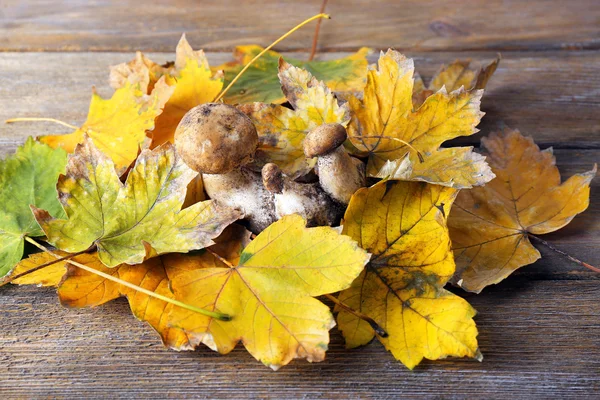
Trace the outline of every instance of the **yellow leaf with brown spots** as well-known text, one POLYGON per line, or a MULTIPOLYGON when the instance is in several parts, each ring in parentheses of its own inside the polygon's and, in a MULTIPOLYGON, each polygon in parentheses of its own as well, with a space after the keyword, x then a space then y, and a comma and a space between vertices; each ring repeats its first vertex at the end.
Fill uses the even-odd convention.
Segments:
MULTIPOLYGON (((343 233, 358 241, 359 246, 373 254, 363 273, 348 288, 340 293, 339 300, 348 306, 374 319, 388 334, 386 338, 378 336, 383 345, 400 361, 411 370, 425 358, 434 360, 451 356, 480 358, 477 341, 477 329, 473 320, 476 311, 463 299, 443 289, 455 268, 446 221, 446 217, 457 193, 456 189, 419 182, 389 181, 380 182, 370 188, 362 188, 352 197, 344 218, 343 233)), ((367 344, 377 335, 368 323, 340 308, 337 320, 348 347, 355 347, 367 344)))
POLYGON ((295 358, 302 358, 316 362, 324 359, 329 340, 329 331, 335 324, 329 308, 313 297, 345 289, 356 278, 370 256, 352 240, 329 227, 306 228, 304 219, 297 215, 289 215, 274 223, 258 235, 242 252, 237 265, 234 260, 221 258, 222 266, 207 265, 178 275, 171 283, 176 299, 212 311, 216 311, 230 315, 233 320, 225 322, 184 310, 178 310, 170 316, 171 325, 182 329, 187 335, 221 353, 229 353, 240 340, 254 357, 273 369, 277 369, 295 358))
POLYGON ((467 91, 460 89, 449 93, 443 89, 428 97, 421 107, 413 111, 413 61, 392 50, 380 55, 378 67, 371 67, 367 76, 367 82, 362 99, 354 95, 347 96, 348 104, 352 112, 352 119, 348 127, 350 138, 355 152, 368 158, 367 172, 374 177, 407 180, 417 180, 457 188, 466 188, 484 184, 494 177, 483 157, 473 151, 472 147, 456 148, 439 148, 445 141, 461 136, 468 136, 477 132, 476 126, 483 114, 480 110, 480 100, 483 90, 467 91))
MULTIPOLYGON (((92 139, 96 147, 111 158, 120 173, 126 170, 136 158, 140 150, 148 147, 149 141, 145 132, 154 128, 156 118, 162 111, 165 99, 164 92, 159 90, 148 96, 142 83, 127 83, 121 88, 117 89, 110 99, 103 99, 94 90, 87 119, 81 127, 70 134, 41 136, 37 139, 54 148, 60 147, 71 153, 75 150, 76 146, 83 141, 86 135, 92 139)), ((161 87, 166 87, 165 82, 161 80, 156 84, 161 87)))
POLYGON ((443 65, 432 78, 427 88, 419 76, 415 73, 415 85, 413 91, 413 104, 416 109, 431 95, 444 87, 449 93, 462 87, 467 90, 485 89, 489 80, 496 70, 501 59, 499 55, 496 59, 487 65, 478 69, 470 68, 471 60, 457 60, 448 65, 443 65))
POLYGON ((59 199, 67 215, 66 219, 51 217, 46 211, 33 207, 34 216, 51 244, 61 250, 73 253, 83 251, 93 246, 97 248, 100 260, 110 268, 123 263, 134 264, 140 263, 148 257, 173 252, 186 252, 210 246, 223 229, 241 216, 241 211, 220 205, 212 200, 199 202, 182 209, 186 194, 186 187, 198 174, 189 168, 176 153, 173 145, 168 143, 153 150, 143 150, 123 185, 115 171, 113 162, 96 148, 91 139, 86 138, 69 158, 65 175, 60 176, 57 185, 59 199))
POLYGON ((482 139, 482 147, 497 177, 485 186, 460 192, 449 219, 449 225, 457 267, 453 282, 468 291, 479 292, 486 286, 500 282, 518 268, 534 262, 540 258, 540 252, 530 243, 529 236, 553 232, 568 224, 576 215, 584 211, 589 206, 590 182, 596 174, 596 167, 582 174, 576 174, 561 184, 561 178, 551 149, 541 151, 530 137, 525 137, 515 130, 507 129, 482 139))
POLYGON ((317 159, 307 159, 304 154, 303 143, 306 134, 319 125, 330 123, 337 123, 346 126, 350 118, 348 107, 344 105, 339 105, 337 100, 329 88, 322 82, 313 77, 308 71, 295 67, 280 58, 279 73, 282 88, 293 109, 274 104, 257 103, 240 106, 241 110, 249 116, 256 127, 259 137, 259 147, 255 156, 257 163, 261 165, 271 162, 276 164, 289 176, 293 178, 307 174, 314 166, 317 159))

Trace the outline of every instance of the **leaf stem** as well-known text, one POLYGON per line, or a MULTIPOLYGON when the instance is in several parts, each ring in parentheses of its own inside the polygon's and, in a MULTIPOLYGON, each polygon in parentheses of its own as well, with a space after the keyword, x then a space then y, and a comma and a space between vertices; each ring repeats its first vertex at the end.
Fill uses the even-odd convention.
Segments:
POLYGON ((370 317, 354 309, 342 302, 334 296, 330 294, 323 295, 328 299, 333 302, 341 308, 368 323, 371 327, 377 334, 379 336, 384 338, 389 337, 387 333, 382 327, 377 324, 377 322, 370 317))
POLYGON ((5 119, 5 123, 26 122, 51 122, 56 123, 75 130, 79 129, 79 127, 75 126, 59 120, 52 118, 30 117, 26 117, 28 118, 14 118, 6 120, 5 119))
POLYGON ((392 137, 375 135, 362 135, 360 136, 352 136, 350 137, 358 139, 363 138, 367 138, 384 139, 396 141, 401 143, 405 145, 415 152, 416 153, 418 157, 420 162, 422 163, 424 162, 424 158, 422 154, 415 148, 409 143, 401 139, 392 137))
POLYGON ((226 265, 231 268, 235 268, 236 267, 223 257, 209 248, 204 249, 206 250, 226 265))
POLYGON ((285 39, 300 28, 314 20, 323 18, 330 19, 329 15, 322 13, 320 13, 304 21, 290 30, 263 50, 248 63, 244 67, 237 75, 229 84, 218 96, 213 102, 217 102, 222 99, 227 92, 237 81, 250 66, 259 58, 273 47, 285 39))
MULTIPOLYGON (((320 18, 317 22, 313 39, 311 51, 308 61, 312 61, 316 53, 317 46, 320 29, 322 21, 320 18)), ((320 11, 321 14, 324 13, 328 0, 323 0, 320 11)))
MULTIPOLYGON (((73 265, 88 272, 95 274, 113 282, 117 283, 134 290, 182 308, 208 316, 223 321, 230 321, 231 319, 230 315, 210 311, 193 306, 165 296, 156 293, 133 284, 100 271, 78 262, 69 259, 68 263, 73 265)), ((59 259, 59 256, 52 252, 44 246, 29 237, 25 237, 25 240, 49 254, 59 259)))
POLYGON ((52 265, 69 259, 76 256, 83 254, 87 252, 87 250, 79 252, 70 254, 67 255, 37 266, 31 269, 10 277, 0 282, 0 287, 10 283, 22 277, 30 274, 52 265))
POLYGON ((548 242, 532 234, 528 233, 528 237, 544 245, 555 252, 563 256, 579 265, 598 273, 600 273, 600 268, 595 267, 578 259, 573 257, 567 253, 555 247, 548 242))

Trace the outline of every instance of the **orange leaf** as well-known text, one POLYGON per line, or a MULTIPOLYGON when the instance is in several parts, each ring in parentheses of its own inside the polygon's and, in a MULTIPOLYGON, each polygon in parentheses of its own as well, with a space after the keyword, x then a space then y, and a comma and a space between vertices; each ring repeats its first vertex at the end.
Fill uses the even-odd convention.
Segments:
POLYGON ((555 231, 566 225, 578 214, 585 210, 589 203, 589 185, 596 172, 596 167, 586 173, 574 175, 562 184, 559 172, 551 149, 541 151, 531 138, 522 136, 518 131, 507 129, 482 139, 482 146, 492 169, 497 177, 485 186, 461 191, 450 214, 449 225, 457 267, 454 283, 469 291, 479 292, 488 285, 498 283, 520 267, 532 263, 541 256, 529 241, 528 234, 543 234, 555 231))

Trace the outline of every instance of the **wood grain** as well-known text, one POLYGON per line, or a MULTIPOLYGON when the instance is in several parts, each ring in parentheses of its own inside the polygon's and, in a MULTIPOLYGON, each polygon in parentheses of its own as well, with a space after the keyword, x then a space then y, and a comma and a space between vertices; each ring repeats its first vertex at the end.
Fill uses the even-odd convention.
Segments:
MULTIPOLYGON (((258 363, 240 346, 226 357, 205 349, 180 353, 165 350, 150 327, 135 320, 123 299, 90 310, 69 310, 59 306, 54 290, 31 287, 0 287, 0 398, 458 398, 481 399, 595 398, 600 391, 600 332, 598 292, 600 276, 568 262, 553 252, 540 248, 543 258, 476 296, 452 289, 476 306, 483 363, 466 360, 427 361, 410 373, 377 343, 355 350, 345 350, 339 333, 334 330, 326 362, 315 364, 295 362, 275 373, 258 363)), ((600 157, 600 2, 593 0, 514 0, 416 1, 330 0, 327 10, 335 19, 323 23, 319 44, 322 59, 339 57, 364 45, 379 49, 394 47, 415 58, 417 69, 427 78, 443 63, 469 57, 478 62, 490 60, 501 50, 503 61, 488 87, 482 106, 486 112, 479 135, 459 140, 455 143, 477 145, 481 136, 503 123, 532 136, 542 147, 553 146, 563 177, 588 170, 600 157)), ((175 45, 184 31, 195 48, 205 48, 213 66, 228 60, 234 45, 255 43, 266 45, 303 19, 318 12, 322 0, 220 1, 173 0, 168 2, 94 1, 3 0, 0 4, 0 119, 44 115, 80 125, 86 118, 92 84, 106 97, 111 92, 107 85, 108 66, 131 59, 133 50, 155 51, 150 56, 160 62, 172 59, 175 45)), ((600 265, 600 179, 592 182, 591 207, 566 227, 543 238, 591 264, 600 265)), ((14 150, 27 136, 64 132, 61 127, 48 124, 0 124, 0 157, 14 150)), ((314 30, 307 27, 282 43, 279 49, 306 59, 314 30)))
MULTIPOLYGON (((171 51, 182 32, 187 32, 192 40, 208 50, 230 51, 235 45, 255 43, 267 45, 302 20, 319 12, 321 0, 294 1, 290 0, 235 1, 227 0, 217 2, 185 0, 140 3, 132 0, 118 1, 101 1, 75 0, 62 2, 45 0, 3 0, 0 9, 0 49, 24 51, 123 51, 140 50, 171 51)), ((595 0, 473 0, 449 1, 331 0, 326 9, 334 18, 322 25, 320 44, 322 50, 348 50, 363 46, 429 51, 464 50, 491 50, 495 51, 599 48, 600 42, 600 3, 595 0)), ((311 44, 313 29, 307 27, 283 43, 283 49, 308 51, 311 44)))
POLYGON ((0 390, 4 398, 79 397, 113 398, 120 397, 141 398, 384 398, 497 398, 500 393, 507 398, 588 398, 600 388, 600 360, 597 356, 600 343, 598 281, 530 281, 511 278, 504 283, 467 299, 478 309, 479 344, 484 355, 483 363, 463 359, 432 362, 426 361, 413 372, 408 371, 376 342, 357 350, 345 350, 340 335, 334 329, 329 353, 325 362, 313 364, 296 360, 276 373, 258 363, 240 346, 227 356, 221 356, 204 347, 195 352, 165 351, 151 328, 132 317, 124 301, 116 301, 96 309, 71 310, 60 307, 52 290, 30 287, 0 288, 0 362, 0 390))
MULTIPOLYGON (((485 94, 482 107, 487 113, 480 126, 482 134, 460 139, 456 143, 477 145, 482 135, 504 123, 534 137, 539 144, 559 148, 600 149, 600 51, 561 52, 560 51, 527 53, 519 52, 503 53, 503 59, 485 94)), ((92 85, 97 85, 101 94, 108 96, 111 92, 107 85, 108 66, 132 59, 133 54, 110 53, 0 53, 0 120, 16 117, 37 116, 53 117, 77 125, 85 121, 92 85)), ((458 58, 472 58, 474 64, 490 60, 497 54, 488 52, 442 53, 424 53, 408 52, 409 56, 414 57, 417 68, 425 77, 431 76, 441 64, 451 62, 458 58)), ((48 124, 0 125, 0 152, 11 151, 29 134, 35 135, 66 132, 62 127, 48 124)), ((230 55, 222 53, 208 53, 212 65, 217 65, 230 59, 230 55)), ((171 53, 155 53, 149 55, 158 61, 167 61, 175 56, 171 53)), ((341 57, 348 53, 328 53, 318 56, 322 59, 341 57)), ((302 59, 308 56, 304 53, 294 55, 302 59)), ((378 55, 372 54, 371 61, 375 61, 378 55)))

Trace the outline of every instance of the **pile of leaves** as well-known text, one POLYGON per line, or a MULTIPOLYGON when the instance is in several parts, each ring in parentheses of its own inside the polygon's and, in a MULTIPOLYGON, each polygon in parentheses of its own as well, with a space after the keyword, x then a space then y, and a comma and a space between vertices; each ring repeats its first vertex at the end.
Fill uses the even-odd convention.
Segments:
POLYGON ((111 68, 110 83, 116 90, 109 100, 93 94, 87 120, 71 133, 32 138, 0 164, 0 274, 6 282, 56 287, 61 304, 70 307, 94 307, 125 295, 135 316, 151 325, 170 349, 192 350, 202 343, 221 354, 229 353, 240 341, 255 358, 275 370, 298 357, 314 362, 324 360, 331 328, 337 324, 349 348, 366 345, 376 337, 398 360, 412 370, 424 358, 435 360, 450 356, 480 359, 474 310, 463 298, 445 289, 448 282, 475 293, 541 257, 528 239, 563 227, 588 207, 589 185, 597 169, 561 181, 551 149, 541 151, 532 140, 509 128, 483 139, 480 153, 469 147, 442 147, 449 139, 476 134, 481 117, 480 102, 486 84, 498 65, 498 60, 481 69, 470 69, 467 61, 457 61, 440 69, 427 86, 415 71, 413 61, 392 49, 381 53, 375 66, 368 63, 368 48, 345 58, 328 61, 304 61, 285 58, 306 81, 290 90, 280 53, 270 51, 250 67, 223 97, 223 102, 236 105, 250 116, 259 134, 258 162, 274 162, 289 176, 300 180, 314 172, 315 160, 304 157, 301 143, 308 132, 324 123, 337 122, 348 129, 347 151, 365 163, 369 185, 354 193, 339 227, 308 227, 301 215, 286 215, 255 236, 243 224, 244 213, 205 197, 201 176, 185 164, 173 145, 175 129, 187 111, 200 104, 212 102, 262 48, 255 46, 237 47, 234 61, 212 68, 202 51, 194 51, 183 36, 176 50, 175 61, 160 66, 139 52, 132 61, 111 68), (336 305, 334 310, 317 298, 322 295, 336 305))

